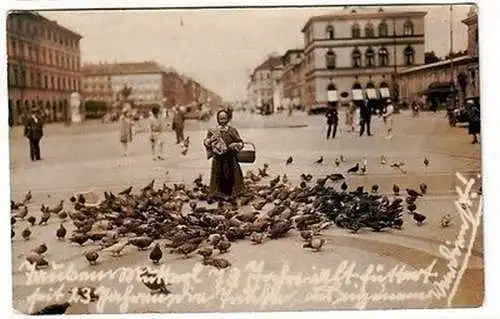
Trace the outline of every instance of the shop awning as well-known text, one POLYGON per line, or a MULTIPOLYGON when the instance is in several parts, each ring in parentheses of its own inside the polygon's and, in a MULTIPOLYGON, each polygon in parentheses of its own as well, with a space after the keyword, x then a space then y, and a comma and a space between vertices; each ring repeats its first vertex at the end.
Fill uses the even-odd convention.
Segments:
POLYGON ((327 93, 327 101, 330 102, 334 102, 338 101, 338 95, 336 90, 328 90, 327 93))
POLYGON ((387 99, 391 97, 390 92, 388 87, 384 87, 380 88, 380 94, 381 98, 387 99))
POLYGON ((352 99, 356 101, 360 100, 364 100, 363 94, 363 90, 359 89, 353 89, 352 92, 352 99))
POLYGON ((424 95, 439 94, 448 94, 455 93, 456 91, 454 84, 451 82, 435 82, 431 84, 430 84, 428 88, 423 91, 424 95))
POLYGON ((371 100, 376 99, 378 98, 376 89, 372 88, 367 88, 366 91, 367 98, 371 100))

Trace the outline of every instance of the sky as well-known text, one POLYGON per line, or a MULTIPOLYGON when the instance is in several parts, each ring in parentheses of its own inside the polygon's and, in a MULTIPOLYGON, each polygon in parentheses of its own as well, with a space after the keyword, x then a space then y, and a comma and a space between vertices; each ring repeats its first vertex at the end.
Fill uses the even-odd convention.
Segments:
MULTIPOLYGON (((249 74, 272 52, 283 54, 287 49, 303 47, 303 37, 300 30, 311 16, 331 13, 343 7, 315 8, 253 9, 154 10, 142 11, 123 10, 103 11, 42 11, 42 15, 82 35, 82 39, 80 43, 82 62, 134 62, 153 60, 167 67, 172 67, 179 72, 192 78, 229 101, 245 98, 249 74)), ((425 21, 425 43, 426 51, 435 51, 438 56, 445 56, 450 51, 450 17, 449 6, 437 5, 431 6, 399 6, 404 11, 416 10, 428 12, 425 21)), ((460 21, 466 17, 469 7, 465 5, 454 5, 452 14, 454 37, 454 51, 466 49, 467 27, 460 21)), ((397 6, 387 10, 398 10, 397 6)))

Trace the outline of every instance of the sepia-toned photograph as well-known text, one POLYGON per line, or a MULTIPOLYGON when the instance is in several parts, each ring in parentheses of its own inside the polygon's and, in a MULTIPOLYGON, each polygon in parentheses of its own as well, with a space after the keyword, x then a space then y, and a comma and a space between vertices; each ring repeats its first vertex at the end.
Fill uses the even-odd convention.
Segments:
POLYGON ((386 5, 382 3, 362 6, 261 7, 176 9, 15 10, 8 12, 6 24, 7 51, 11 237, 13 313, 34 315, 301 311, 334 310, 475 308, 484 305, 484 276, 478 6, 471 4, 386 5))

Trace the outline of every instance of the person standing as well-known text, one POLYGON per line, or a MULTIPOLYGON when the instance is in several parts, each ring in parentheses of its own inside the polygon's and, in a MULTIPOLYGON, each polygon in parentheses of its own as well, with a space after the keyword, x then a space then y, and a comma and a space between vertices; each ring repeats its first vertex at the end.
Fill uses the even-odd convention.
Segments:
POLYGON ((469 100, 465 103, 467 103, 467 108, 468 106, 467 112, 469 124, 468 133, 473 136, 472 144, 476 144, 480 142, 479 141, 478 135, 480 134, 480 111, 479 109, 472 100, 469 100))
POLYGON ((212 159, 210 186, 210 195, 214 198, 220 200, 229 200, 235 205, 237 196, 241 194, 244 190, 243 174, 237 158, 237 154, 243 147, 243 142, 237 130, 233 127, 228 125, 231 117, 227 110, 220 110, 216 116, 218 126, 214 129, 209 129, 205 139, 203 141, 207 154, 207 159, 212 159))
POLYGON ((329 105, 325 115, 327 119, 327 127, 328 125, 326 139, 329 139, 330 137, 335 138, 337 130, 338 122, 338 112, 336 107, 335 102, 328 102, 329 105), (333 129, 332 131, 332 127, 333 125, 333 129))
POLYGON ((31 161, 37 161, 41 160, 40 149, 40 141, 43 136, 43 124, 44 124, 40 115, 37 108, 33 108, 31 116, 26 119, 24 131, 24 135, 29 141, 30 155, 31 161))
POLYGON ((371 131, 371 122, 372 112, 369 107, 368 104, 363 101, 360 101, 360 106, 359 104, 360 110, 360 127, 361 125, 359 137, 360 136, 364 136, 365 128, 368 136, 372 136, 371 131))
POLYGON ((121 113, 120 120, 120 141, 123 147, 123 156, 126 157, 128 156, 128 146, 132 141, 133 137, 132 130, 132 125, 133 125, 131 116, 130 112, 128 112, 126 108, 124 108, 121 113))
POLYGON ((393 122, 394 106, 393 107, 392 102, 389 98, 387 101, 387 105, 384 110, 383 115, 383 120, 385 124, 386 132, 386 139, 392 139, 393 122))
POLYGON ((355 120, 356 110, 356 106, 352 101, 348 103, 345 103, 346 114, 345 115, 346 123, 345 123, 348 128, 348 132, 354 132, 355 130, 355 124, 354 126, 355 120))
POLYGON ((163 149, 164 143, 162 134, 163 130, 162 120, 160 116, 160 110, 158 106, 153 106, 152 110, 152 114, 150 118, 149 128, 150 132, 151 152, 152 152, 153 160, 164 160, 163 156, 163 149), (157 154, 157 150, 159 151, 157 154))
POLYGON ((184 125, 185 119, 184 112, 181 110, 184 109, 177 106, 176 106, 174 110, 172 125, 172 127, 174 130, 176 134, 176 144, 179 144, 184 141, 184 125))

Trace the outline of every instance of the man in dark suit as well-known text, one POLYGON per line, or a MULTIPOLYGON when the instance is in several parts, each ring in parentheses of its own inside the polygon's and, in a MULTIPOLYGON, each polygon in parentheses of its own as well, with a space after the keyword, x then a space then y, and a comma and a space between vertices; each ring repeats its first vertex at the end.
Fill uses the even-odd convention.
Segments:
POLYGON ((39 146, 40 141, 43 136, 43 122, 41 117, 38 111, 38 109, 34 108, 31 115, 27 119, 25 123, 24 135, 28 138, 30 145, 30 156, 32 161, 36 161, 41 160, 40 151, 40 144, 39 146))
POLYGON ((327 134, 326 138, 329 139, 331 135, 333 139, 334 138, 335 138, 337 130, 338 122, 338 113, 336 105, 336 102, 328 102, 328 107, 325 115, 327 119, 327 126, 328 126, 327 130, 327 134), (333 129, 332 131, 332 127, 333 125, 333 129))
POLYGON ((368 136, 372 136, 371 131, 371 122, 372 110, 371 110, 369 105, 363 101, 360 101, 359 105, 360 109, 360 123, 361 127, 360 132, 360 136, 362 136, 365 131, 365 127, 368 136))

